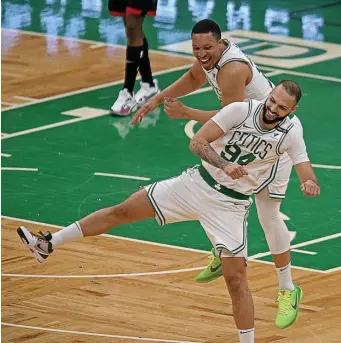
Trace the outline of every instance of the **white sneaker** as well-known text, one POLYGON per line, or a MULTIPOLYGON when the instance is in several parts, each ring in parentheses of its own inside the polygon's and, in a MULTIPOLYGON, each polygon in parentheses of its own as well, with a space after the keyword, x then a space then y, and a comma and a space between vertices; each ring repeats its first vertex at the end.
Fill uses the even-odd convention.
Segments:
POLYGON ((134 96, 126 89, 124 89, 119 92, 119 95, 117 99, 110 109, 110 114, 116 116, 126 116, 130 115, 136 108, 137 106, 134 96))
POLYGON ((154 83, 154 87, 150 86, 150 83, 140 82, 141 87, 139 91, 135 94, 135 100, 137 104, 138 107, 140 107, 146 103, 150 98, 159 93, 160 93, 160 89, 158 87, 158 82, 155 78, 153 81, 154 83))
POLYGON ((44 233, 40 231, 38 234, 35 234, 26 229, 26 228, 22 226, 17 229, 18 235, 24 244, 32 253, 35 257, 40 263, 44 262, 49 255, 53 252, 52 245, 51 241, 52 237, 51 233, 48 231, 44 233))

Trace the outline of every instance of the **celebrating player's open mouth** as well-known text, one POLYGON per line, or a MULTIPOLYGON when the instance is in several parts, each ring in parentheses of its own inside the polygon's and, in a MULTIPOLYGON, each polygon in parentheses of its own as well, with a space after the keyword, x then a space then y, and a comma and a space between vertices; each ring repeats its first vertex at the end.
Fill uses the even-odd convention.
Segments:
POLYGON ((212 69, 210 67, 211 58, 207 57, 203 58, 198 58, 202 66, 206 69, 212 69))
POLYGON ((280 118, 277 113, 272 112, 270 108, 269 107, 265 105, 263 108, 262 118, 264 122, 264 123, 269 124, 273 124, 273 123, 282 121, 285 118, 280 118))

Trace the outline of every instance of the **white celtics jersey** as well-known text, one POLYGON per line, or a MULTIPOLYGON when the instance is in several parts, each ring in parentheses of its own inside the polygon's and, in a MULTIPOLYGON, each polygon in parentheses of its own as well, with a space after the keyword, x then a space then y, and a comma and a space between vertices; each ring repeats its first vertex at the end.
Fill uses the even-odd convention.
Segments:
POLYGON ((248 64, 252 73, 252 78, 250 82, 246 87, 246 98, 253 99, 261 101, 266 99, 274 86, 272 82, 265 77, 258 69, 254 63, 242 52, 238 46, 231 42, 226 41, 227 46, 216 66, 216 67, 208 71, 203 68, 207 79, 211 86, 215 91, 220 101, 222 100, 222 96, 220 88, 218 84, 218 76, 219 70, 223 67, 228 63, 236 61, 244 62, 248 64))
POLYGON ((204 167, 217 182, 217 188, 219 184, 243 194, 251 194, 258 184, 258 179, 278 162, 280 155, 287 151, 294 164, 309 161, 307 154, 302 132, 298 126, 293 124, 289 117, 285 118, 281 123, 271 130, 265 130, 261 128, 260 119, 264 107, 264 103, 254 100, 248 100, 246 101, 233 103, 225 107, 216 114, 212 119, 225 133, 222 137, 210 144, 218 155, 230 162, 244 165, 249 174, 237 180, 233 180, 220 169, 204 161, 202 163, 204 167))

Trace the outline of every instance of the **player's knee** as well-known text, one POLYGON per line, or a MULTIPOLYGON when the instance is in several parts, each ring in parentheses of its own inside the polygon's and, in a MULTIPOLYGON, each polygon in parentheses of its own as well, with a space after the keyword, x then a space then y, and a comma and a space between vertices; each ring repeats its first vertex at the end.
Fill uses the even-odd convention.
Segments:
POLYGON ((286 251, 290 249, 290 235, 287 227, 280 214, 280 201, 278 200, 267 198, 256 198, 257 211, 259 220, 264 232, 271 254, 278 254, 286 251))
POLYGON ((130 15, 132 16, 127 16, 126 21, 126 34, 128 42, 128 45, 136 44, 137 42, 141 43, 138 45, 142 45, 144 36, 141 23, 140 22, 140 18, 136 16, 130 15))
POLYGON ((276 221, 277 220, 281 220, 279 216, 277 217, 276 215, 269 213, 257 211, 259 221, 265 233, 266 233, 269 231, 274 229, 274 224, 276 221))
POLYGON ((227 287, 231 296, 234 295, 242 293, 246 291, 248 291, 248 285, 246 275, 244 272, 240 271, 236 271, 235 273, 224 273, 224 276, 227 287))
POLYGON ((230 294, 235 294, 246 291, 248 288, 245 260, 241 258, 225 258, 227 259, 222 259, 222 263, 224 279, 230 294))
POLYGON ((264 230, 265 231, 266 231, 273 228, 273 223, 274 223, 279 220, 281 221, 282 220, 280 216, 280 208, 281 202, 278 200, 256 196, 256 201, 257 213, 259 221, 264 230))

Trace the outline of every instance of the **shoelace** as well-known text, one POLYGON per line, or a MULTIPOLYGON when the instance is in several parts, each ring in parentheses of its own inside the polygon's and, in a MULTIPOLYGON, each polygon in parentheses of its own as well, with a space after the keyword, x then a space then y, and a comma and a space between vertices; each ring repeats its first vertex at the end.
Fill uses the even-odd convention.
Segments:
POLYGON ((208 257, 208 258, 210 261, 209 265, 210 264, 216 262, 218 262, 217 264, 212 267, 214 267, 221 262, 219 261, 218 257, 217 259, 215 255, 211 253, 208 257), (216 258, 216 261, 215 260, 216 258))
POLYGON ((45 244, 49 242, 48 241, 45 237, 44 233, 42 231, 38 231, 38 234, 34 234, 38 240, 39 241, 45 244))
POLYGON ((44 234, 42 231, 38 231, 38 233, 40 236, 37 235, 37 237, 46 241, 44 234))
POLYGON ((278 299, 277 299, 279 303, 278 313, 281 314, 285 315, 290 311, 291 307, 291 302, 290 291, 279 291, 278 294, 278 299))

